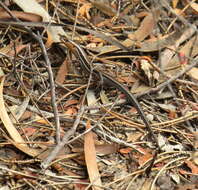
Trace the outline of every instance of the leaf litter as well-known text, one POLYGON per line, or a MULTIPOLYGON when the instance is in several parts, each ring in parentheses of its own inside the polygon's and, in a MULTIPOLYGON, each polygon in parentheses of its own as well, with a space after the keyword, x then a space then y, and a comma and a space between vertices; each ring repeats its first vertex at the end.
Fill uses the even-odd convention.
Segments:
MULTIPOLYGON (((0 71, 1 75, 0 96, 1 140, 0 189, 73 189, 77 190, 96 189, 118 189, 122 190, 145 189, 198 189, 198 153, 197 149, 198 117, 197 105, 198 93, 197 77, 198 73, 197 9, 198 5, 197 1, 163 0, 150 0, 146 1, 134 0, 100 0, 66 0, 40 1, 32 0, 20 1, 16 0, 10 1, 5 0, 0 3, 1 12, 0 17, 0 71), (113 86, 106 86, 102 78, 95 80, 94 73, 88 75, 81 66, 79 61, 72 53, 73 47, 67 49, 61 41, 62 37, 75 41, 85 51, 85 55, 94 68, 110 75, 129 89, 138 99, 139 103, 150 122, 151 128, 161 150, 156 153, 156 146, 134 106, 127 103, 126 96, 113 86), (44 48, 38 39, 45 43, 44 48), (61 120, 58 128, 57 120, 61 120)), ((80 58, 84 60, 83 53, 80 58)))

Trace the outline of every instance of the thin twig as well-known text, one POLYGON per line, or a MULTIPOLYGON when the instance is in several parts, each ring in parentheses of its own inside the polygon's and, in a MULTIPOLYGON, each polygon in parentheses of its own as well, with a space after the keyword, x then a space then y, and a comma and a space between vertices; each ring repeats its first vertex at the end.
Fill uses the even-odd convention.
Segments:
MULTIPOLYGON (((23 26, 26 31, 38 42, 41 48, 42 52, 44 56, 45 61, 47 65, 46 67, 49 75, 51 91, 52 99, 52 105, 54 113, 55 122, 56 128, 56 140, 58 144, 60 141, 60 123, 58 115, 58 111, 56 106, 55 95, 55 87, 53 77, 53 73, 51 69, 51 64, 49 58, 48 58, 46 49, 43 43, 42 39, 40 35, 36 35, 33 31, 26 26, 23 26)), ((18 22, 21 23, 21 20, 17 18, 17 17, 13 15, 11 11, 0 1, 0 5, 4 8, 7 13, 18 22)))
POLYGON ((196 57, 192 63, 183 70, 174 76, 164 82, 158 86, 154 88, 152 88, 148 90, 143 92, 136 95, 137 98, 138 96, 138 98, 144 95, 149 94, 156 92, 165 87, 169 84, 174 81, 180 77, 184 74, 191 70, 194 67, 198 64, 198 57, 196 57))
POLYGON ((46 65, 45 64, 49 77, 51 93, 51 102, 54 114, 55 125, 56 129, 56 143, 59 144, 60 140, 60 120, 59 118, 57 104, 56 105, 55 84, 53 74, 52 68, 51 67, 51 63, 47 54, 47 52, 41 36, 39 35, 41 34, 38 34, 38 38, 40 46, 42 50, 44 58, 45 59, 46 65))
POLYGON ((78 18, 79 9, 80 1, 78 0, 77 5, 76 12, 75 21, 73 26, 72 39, 73 40, 76 28, 76 26, 78 18))
POLYGON ((45 169, 49 166, 51 162, 56 156, 59 152, 67 143, 72 135, 74 134, 76 130, 78 125, 79 125, 82 114, 83 116, 84 110, 83 106, 82 106, 79 111, 75 121, 72 128, 69 130, 67 132, 64 136, 61 142, 57 145, 46 159, 42 162, 41 166, 44 170, 45 169))
POLYGON ((67 132, 64 136, 61 142, 59 142, 50 154, 43 162, 41 165, 42 168, 45 169, 49 166, 52 161, 57 155, 62 148, 67 144, 69 144, 69 140, 71 136, 75 134, 78 124, 79 126, 80 120, 83 114, 85 109, 84 108, 83 103, 84 105, 86 95, 90 85, 92 77, 92 73, 91 71, 89 78, 85 93, 81 102, 81 106, 82 105, 79 110, 75 121, 72 128, 68 131, 67 132))

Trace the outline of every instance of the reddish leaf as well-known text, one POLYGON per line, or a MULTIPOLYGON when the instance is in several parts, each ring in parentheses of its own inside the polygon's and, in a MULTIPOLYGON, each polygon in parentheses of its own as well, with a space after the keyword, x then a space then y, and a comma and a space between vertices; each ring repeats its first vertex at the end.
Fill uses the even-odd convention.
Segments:
POLYGON ((28 135, 28 137, 35 133, 37 129, 32 127, 27 127, 23 129, 24 132, 27 137, 28 135))
POLYGON ((122 148, 124 149, 120 149, 119 152, 122 154, 127 154, 131 152, 132 150, 132 148, 122 148))
POLYGON ((67 76, 68 70, 68 66, 67 68, 68 64, 67 60, 65 60, 60 67, 56 77, 55 81, 61 84, 63 84, 63 83, 65 79, 66 74, 67 76))
POLYGON ((193 162, 186 160, 185 162, 187 165, 191 170, 192 174, 198 174, 198 165, 197 167, 194 163, 193 165, 193 162))
POLYGON ((145 163, 153 157, 153 155, 149 153, 145 154, 143 156, 139 157, 138 161, 140 166, 144 165, 144 163, 145 163))

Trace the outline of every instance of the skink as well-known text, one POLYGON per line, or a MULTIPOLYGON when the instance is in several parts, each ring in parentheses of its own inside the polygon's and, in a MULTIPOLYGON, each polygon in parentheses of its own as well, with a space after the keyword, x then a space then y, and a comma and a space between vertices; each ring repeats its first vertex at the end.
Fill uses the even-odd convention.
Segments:
POLYGON ((66 46, 74 55, 80 62, 80 63, 83 68, 87 73, 91 73, 92 72, 94 76, 100 77, 102 76, 104 84, 105 83, 114 86, 127 96, 127 101, 135 107, 140 115, 144 123, 151 135, 153 139, 155 144, 157 144, 157 141, 151 128, 148 120, 145 115, 145 114, 142 109, 136 98, 134 96, 127 88, 115 79, 107 74, 96 69, 92 69, 92 67, 88 59, 86 54, 82 48, 77 44, 75 42, 68 39, 65 41, 64 39, 63 42, 66 46))

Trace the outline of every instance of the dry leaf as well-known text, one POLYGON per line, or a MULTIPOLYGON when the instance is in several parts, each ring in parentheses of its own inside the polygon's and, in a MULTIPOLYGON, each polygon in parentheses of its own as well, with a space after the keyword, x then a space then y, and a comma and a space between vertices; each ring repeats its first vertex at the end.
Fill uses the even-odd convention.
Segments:
MULTIPOLYGON (((177 39, 178 41, 178 37, 179 39, 182 33, 182 30, 180 30, 162 37, 162 38, 154 40, 147 40, 139 44, 139 47, 141 47, 135 50, 143 52, 148 52, 157 51, 166 47, 174 44, 177 39)), ((93 50, 101 52, 100 53, 100 55, 107 53, 109 53, 120 49, 119 47, 115 46, 103 46, 103 47, 99 49, 99 48, 93 50)), ((132 40, 127 38, 127 39, 122 42, 123 45, 127 47, 131 47, 135 45, 137 46, 138 45, 137 42, 133 41, 132 40)))
POLYGON ((0 108, 1 106, 0 112, 0 116, 1 120, 3 123, 8 133, 11 137, 13 141, 12 143, 19 149, 25 153, 33 157, 38 155, 39 153, 40 152, 27 146, 27 144, 25 144, 25 142, 18 131, 17 130, 11 121, 9 116, 6 110, 3 97, 3 85, 5 78, 4 76, 3 78, 0 85, 0 108))
POLYGON ((151 182, 152 184, 152 179, 146 179, 143 184, 139 190, 150 190, 151 182))
MULTIPOLYGON (((28 13, 33 13, 41 16, 43 20, 41 21, 46 22, 53 22, 53 20, 45 9, 35 0, 13 0, 21 9, 28 13)), ((54 27, 55 26, 51 27, 50 24, 47 28, 47 30, 51 35, 53 43, 54 42, 60 42, 60 35, 65 36, 67 36, 65 32, 62 27, 58 26, 54 27)))
POLYGON ((27 127, 23 129, 24 132, 27 137, 29 137, 34 134, 37 130, 36 128, 32 127, 27 127))
MULTIPOLYGON (((18 18, 22 20, 34 22, 38 22, 42 21, 42 17, 36 14, 32 13, 25 13, 21 11, 11 11, 12 15, 13 15, 18 18)), ((12 18, 10 14, 9 14, 5 11, 0 11, 0 19, 8 19, 12 18)))
MULTIPOLYGON (((91 130, 90 132, 86 133, 84 139, 84 145, 85 159, 88 172, 89 176, 89 178, 92 185, 93 183, 92 189, 95 190, 101 190, 103 189, 98 186, 102 186, 102 182, 101 181, 99 172, 96 159, 96 153, 95 146, 94 142, 93 133, 91 130)), ((87 130, 91 128, 90 121, 88 121, 86 126, 86 130, 87 130)))
POLYGON ((75 105, 79 103, 79 100, 73 99, 69 99, 69 101, 68 99, 64 105, 64 108, 66 108, 70 106, 75 105))
POLYGON ((180 0, 172 0, 172 5, 174 9, 176 8, 179 1, 180 0))
MULTIPOLYGON (((176 31, 176 35, 179 34, 180 38, 174 41, 174 45, 170 46, 162 52, 160 56, 161 56, 160 60, 161 68, 162 69, 166 68, 169 64, 172 58, 175 53, 175 51, 181 43, 182 43, 188 39, 194 34, 195 30, 191 27, 192 28, 189 28, 185 30, 184 29, 179 31, 176 31), (182 34, 180 37, 181 32, 182 34)), ((186 53, 185 51, 185 55, 187 55, 186 53)), ((174 73, 175 75, 175 70, 174 73)), ((172 67, 172 64, 171 65, 172 67)))
POLYGON ((174 181, 178 184, 180 184, 181 180, 180 181, 180 176, 176 173, 170 172, 170 174, 169 174, 173 181, 174 181))
POLYGON ((169 112, 170 111, 175 111, 176 109, 176 107, 174 105, 170 104, 158 104, 159 107, 165 111, 169 112))
POLYGON ((23 45, 24 44, 20 44, 16 46, 15 50, 12 50, 8 51, 7 55, 10 56, 15 56, 16 55, 22 50, 28 46, 27 44, 23 45))
POLYGON ((122 154, 127 154, 131 152, 132 150, 132 148, 128 148, 130 147, 126 148, 123 148, 118 151, 122 154))
POLYGON ((64 60, 64 61, 60 67, 57 74, 55 81, 58 83, 63 84, 66 76, 67 76, 68 70, 68 64, 67 60, 64 60))
POLYGON ((141 69, 146 76, 146 79, 148 79, 148 82, 146 82, 150 85, 148 86, 152 86, 154 82, 152 81, 154 80, 153 77, 152 72, 153 74, 153 68, 149 62, 148 60, 143 58, 144 59, 140 59, 140 61, 141 69))
POLYGON ((197 15, 198 13, 198 3, 194 2, 191 2, 190 5, 190 7, 194 10, 197 15))
POLYGON ((34 119, 37 123, 44 124, 48 124, 48 121, 44 119, 38 115, 36 115, 34 119))
POLYGON ((197 166, 192 162, 188 160, 185 161, 185 162, 187 165, 191 170, 192 174, 198 174, 198 166, 197 166))
POLYGON ((198 150, 198 132, 195 132, 194 135, 194 148, 198 150))
POLYGON ((198 151, 195 151, 192 156, 193 161, 198 167, 198 151))
POLYGON ((97 154, 106 155, 111 154, 117 152, 118 148, 117 144, 106 144, 102 145, 96 145, 96 148, 95 146, 97 154))
POLYGON ((89 12, 92 7, 92 4, 90 3, 83 3, 83 5, 79 8, 78 13, 79 15, 84 17, 88 19, 89 21, 91 17, 89 13, 89 12))
POLYGON ((180 184, 182 185, 178 185, 176 189, 177 190, 197 190, 197 185, 195 184, 180 184))
POLYGON ((74 184, 74 190, 87 190, 87 186, 89 186, 83 183, 88 183, 88 181, 86 180, 77 180, 77 182, 78 183, 74 184))
MULTIPOLYGON (((185 64, 188 60, 187 57, 190 56, 194 57, 195 56, 198 54, 198 40, 196 36, 194 37, 193 37, 186 43, 184 45, 179 51, 183 53, 176 54, 170 61, 169 64, 166 65, 166 67, 174 67, 174 65, 176 69, 168 71, 167 74, 170 76, 175 75, 175 73, 179 72, 181 69, 182 68, 177 66, 179 65, 184 66, 180 64, 183 63, 185 66, 185 64), (179 55, 183 54, 181 58, 179 55), (186 57, 183 57, 184 56, 186 57)), ((171 50, 167 50, 167 51, 171 53, 171 50)), ((164 56, 164 61, 165 61, 165 57, 164 56)), ((167 64, 165 62, 163 63, 167 64)))
POLYGON ((116 14, 116 10, 112 7, 111 7, 109 3, 106 3, 109 1, 102 1, 94 0, 90 0, 93 5, 98 9, 105 14, 109 16, 115 16, 116 14))
POLYGON ((68 107, 68 109, 63 113, 66 115, 72 115, 70 116, 77 114, 77 109, 74 107, 68 107))
POLYGON ((133 143, 137 141, 142 135, 142 133, 138 132, 133 132, 131 133, 127 133, 127 142, 132 142, 133 143))
POLYGON ((187 74, 188 75, 193 79, 196 80, 198 80, 198 68, 195 67, 191 69, 187 74))
POLYGON ((23 114, 20 119, 20 121, 23 121, 30 118, 32 116, 32 112, 26 110, 23 114))
POLYGON ((136 41, 140 42, 142 41, 152 33, 155 25, 156 20, 156 16, 154 19, 153 13, 151 13, 147 15, 143 20, 139 28, 133 33, 128 35, 128 36, 132 41, 136 41))
POLYGON ((103 104, 107 104, 110 103, 110 102, 104 90, 101 90, 100 94, 100 98, 103 104))
POLYGON ((139 156, 138 162, 140 166, 144 165, 148 160, 150 160, 153 156, 151 153, 147 153, 145 154, 140 157, 139 156))
MULTIPOLYGON (((12 56, 11 57, 16 55, 22 50, 26 47, 27 47, 27 44, 23 45, 24 44, 20 44, 16 46, 15 50, 13 50, 12 46, 13 48, 13 43, 11 42, 10 44, 2 48, 0 48, 0 53, 3 54, 4 54, 8 56, 12 56)), ((2 56, 1 54, 0 57, 2 56)))
MULTIPOLYGON (((95 97, 95 92, 92 90, 88 90, 87 95, 87 102, 88 106, 97 106, 98 105, 96 95, 95 97)), ((95 110, 90 110, 90 114, 91 112, 93 114, 98 112, 98 109, 93 109, 95 110)))

